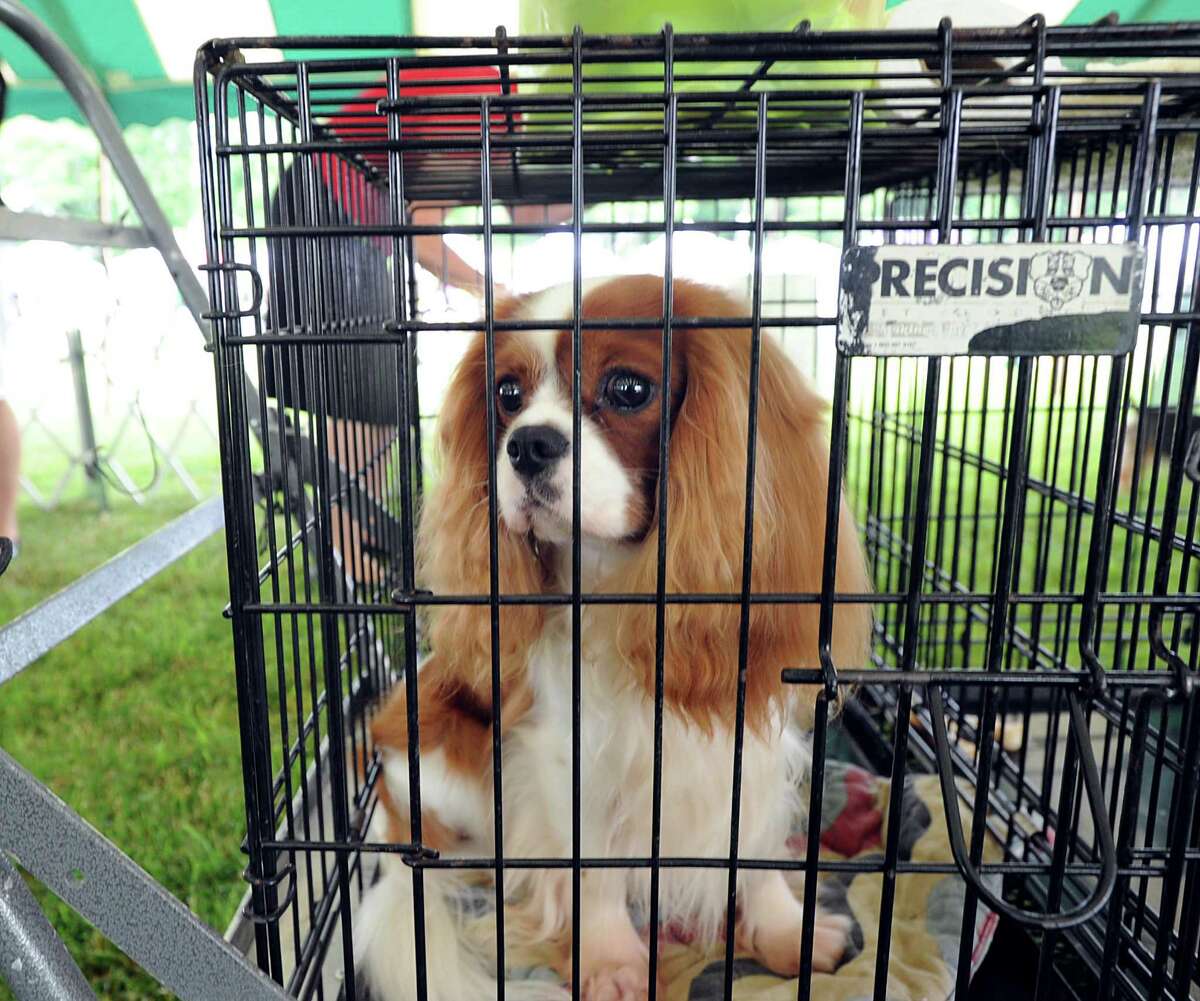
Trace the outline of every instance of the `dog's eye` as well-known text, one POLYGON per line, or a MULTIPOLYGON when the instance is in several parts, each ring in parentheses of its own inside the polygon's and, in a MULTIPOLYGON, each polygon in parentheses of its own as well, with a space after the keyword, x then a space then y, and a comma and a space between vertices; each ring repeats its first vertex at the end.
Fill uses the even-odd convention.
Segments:
POLYGON ((515 377, 508 376, 499 381, 496 392, 499 406, 506 414, 514 414, 521 408, 523 401, 522 387, 515 377))
POLYGON ((630 371, 618 371, 611 374, 606 381, 604 392, 605 401, 614 409, 628 413, 639 411, 650 402, 654 394, 654 384, 644 377, 630 371))

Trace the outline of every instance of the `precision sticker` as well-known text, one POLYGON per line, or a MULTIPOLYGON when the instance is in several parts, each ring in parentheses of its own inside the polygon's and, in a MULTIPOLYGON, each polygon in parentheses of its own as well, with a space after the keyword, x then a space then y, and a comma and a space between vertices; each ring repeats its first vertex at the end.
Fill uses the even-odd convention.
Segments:
POLYGON ((973 245, 894 245, 850 248, 843 252, 838 340, 839 349, 850 355, 970 355, 1121 354, 1132 350, 1139 320, 1145 255, 1139 244, 1083 245, 1030 243, 973 245))

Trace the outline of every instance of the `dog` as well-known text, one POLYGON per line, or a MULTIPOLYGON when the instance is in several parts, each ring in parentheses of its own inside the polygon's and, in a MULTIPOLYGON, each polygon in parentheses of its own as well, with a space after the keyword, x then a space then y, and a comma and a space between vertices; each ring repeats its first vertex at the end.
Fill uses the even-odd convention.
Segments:
MULTIPOLYGON (((437 595, 488 595, 490 586, 489 466, 494 474, 498 513, 495 536, 499 593, 523 597, 572 591, 573 455, 580 451, 580 579, 584 594, 654 594, 657 582, 661 478, 666 478, 665 592, 738 595, 742 585, 753 336, 747 328, 682 326, 673 330, 667 387, 663 386, 663 331, 619 328, 617 320, 663 316, 663 280, 637 275, 588 284, 582 299, 581 431, 573 438, 571 289, 558 289, 498 304, 496 319, 545 320, 555 328, 494 333, 494 381, 488 385, 485 340, 477 337, 453 376, 438 425, 442 472, 423 505, 418 542, 419 582, 437 595), (660 467, 660 421, 664 405, 670 420, 665 469, 660 467), (495 399, 496 451, 489 448, 488 409, 495 399)), ((505 859, 572 857, 572 626, 569 606, 520 601, 499 605, 499 722, 493 713, 492 618, 487 605, 438 604, 428 611, 432 653, 418 673, 421 843, 444 856, 494 857, 493 729, 500 728, 505 859)), ((715 859, 716 865, 661 868, 659 920, 685 922, 709 943, 725 935, 735 732, 741 608, 725 603, 668 602, 663 633, 661 856, 715 859)), ((583 604, 580 640, 580 815, 584 858, 645 858, 651 854, 656 660, 655 606, 615 602, 583 604)), ((751 585, 753 592, 817 592, 821 589, 829 468, 828 408, 770 337, 762 336, 759 362, 751 585)), ((738 857, 778 860, 806 800, 802 792, 811 753, 801 728, 812 698, 781 682, 781 668, 819 666, 817 603, 753 603, 748 619, 738 857)), ((547 945, 565 982, 578 977, 584 1001, 639 1001, 648 992, 648 950, 630 914, 649 912, 648 868, 585 867, 581 877, 580 926, 573 929, 571 870, 517 867, 505 869, 506 939, 547 945), (580 969, 571 969, 571 935, 580 935, 580 969)), ((423 876, 428 988, 430 1001, 472 1001, 496 996, 488 944, 469 940, 461 903, 470 883, 462 870, 428 868, 423 876)), ((365 895, 356 928, 358 963, 378 1001, 415 998, 413 872, 397 857, 385 854, 381 878, 365 895)), ((782 976, 799 973, 803 908, 779 869, 743 868, 738 874, 735 936, 739 947, 782 976)), ((402 684, 373 720, 372 737, 382 763, 378 832, 390 842, 411 842, 407 703, 402 684)), ((866 601, 835 606, 832 655, 838 665, 865 665, 873 627, 866 601)), ((746 303, 713 288, 676 280, 673 309, 677 318, 745 318, 746 303)), ((836 551, 836 591, 864 595, 871 589, 852 516, 843 502, 836 551)), ((844 920, 817 911, 813 968, 831 972, 847 945, 844 920)), ((560 986, 509 982, 508 997, 561 996, 560 986)))

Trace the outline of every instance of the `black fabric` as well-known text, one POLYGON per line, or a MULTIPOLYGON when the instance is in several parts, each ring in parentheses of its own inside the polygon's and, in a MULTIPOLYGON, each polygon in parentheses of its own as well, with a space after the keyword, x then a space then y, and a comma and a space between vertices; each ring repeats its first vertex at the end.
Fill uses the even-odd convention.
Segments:
MULTIPOLYGON (((365 236, 322 237, 279 235, 267 238, 270 285, 265 333, 378 334, 393 313, 389 256, 379 241, 365 236)), ((396 424, 398 415, 399 346, 351 343, 327 345, 267 345, 264 350, 264 386, 267 396, 286 407, 375 424, 396 424)), ((353 223, 318 172, 315 203, 294 167, 285 171, 268 207, 268 225, 279 227, 323 225, 349 226, 353 223)))
MULTIPOLYGON (((1028 932, 1006 918, 1001 918, 998 923, 995 936, 986 956, 972 980, 967 1001, 1010 1001, 1014 999, 1033 997, 1037 984, 1038 952, 1028 932)), ((1066 996, 1052 992, 1050 996, 1066 996)))

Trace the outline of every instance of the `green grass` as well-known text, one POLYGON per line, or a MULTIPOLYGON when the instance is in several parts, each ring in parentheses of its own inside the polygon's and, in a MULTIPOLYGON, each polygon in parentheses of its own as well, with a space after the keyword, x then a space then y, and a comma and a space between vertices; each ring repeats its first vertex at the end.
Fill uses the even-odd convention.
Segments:
MULTIPOLYGON (((0 741, 5 749, 210 924, 222 931, 243 892, 239 844, 244 830, 231 633, 221 613, 227 594, 223 536, 218 534, 0 689, 0 741)), ((23 552, 0 582, 0 621, 7 621, 185 510, 195 502, 177 486, 167 482, 143 508, 114 497, 110 513, 100 515, 92 501, 80 498, 51 513, 26 508, 22 522, 23 552)), ((41 887, 34 886, 40 900, 100 998, 128 999, 170 996, 83 920, 41 887)))

